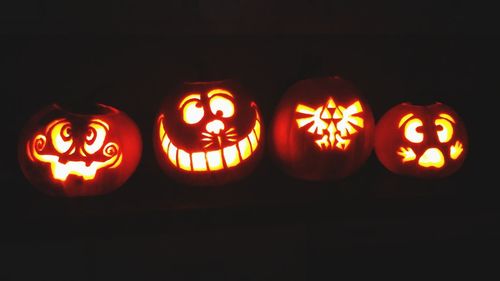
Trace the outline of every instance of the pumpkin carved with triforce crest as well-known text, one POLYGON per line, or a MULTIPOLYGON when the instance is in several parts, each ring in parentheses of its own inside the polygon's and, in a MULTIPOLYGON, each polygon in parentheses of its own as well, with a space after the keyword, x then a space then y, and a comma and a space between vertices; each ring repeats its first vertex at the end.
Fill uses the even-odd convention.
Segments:
POLYGON ((368 105, 357 89, 349 82, 338 77, 339 76, 301 80, 290 87, 284 95, 276 110, 272 125, 272 151, 278 163, 288 174, 302 179, 315 180, 338 179, 348 176, 353 173, 364 163, 371 152, 373 146, 374 124, 374 118, 368 105))

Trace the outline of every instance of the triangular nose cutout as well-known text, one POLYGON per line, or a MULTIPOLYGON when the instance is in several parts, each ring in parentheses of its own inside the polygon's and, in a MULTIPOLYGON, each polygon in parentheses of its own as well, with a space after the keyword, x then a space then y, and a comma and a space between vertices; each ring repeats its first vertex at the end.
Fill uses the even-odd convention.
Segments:
POLYGON ((343 115, 342 114, 338 108, 336 108, 334 112, 333 117, 335 119, 342 119, 343 115))
POLYGON ((322 113, 321 115, 321 119, 328 120, 332 118, 332 116, 329 110, 327 109, 329 108, 324 108, 322 113))
POLYGON ((329 100, 327 102, 327 108, 332 109, 336 107, 336 105, 333 100, 333 98, 329 98, 329 100))

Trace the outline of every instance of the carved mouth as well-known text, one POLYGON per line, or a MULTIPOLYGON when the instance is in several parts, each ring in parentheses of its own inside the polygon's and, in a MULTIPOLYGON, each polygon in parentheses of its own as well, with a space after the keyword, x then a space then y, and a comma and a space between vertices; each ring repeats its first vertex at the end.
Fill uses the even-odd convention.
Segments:
POLYGON ((188 152, 174 144, 166 132, 163 125, 163 120, 166 116, 162 115, 158 118, 159 125, 159 134, 163 150, 172 165, 186 171, 200 172, 207 171, 216 171, 237 166, 242 162, 252 156, 258 147, 261 135, 261 124, 260 117, 254 104, 252 102, 252 106, 255 110, 255 123, 249 134, 239 140, 234 144, 218 149, 192 152, 188 152))
MULTIPOLYGON (((435 147, 427 148, 421 156, 417 158, 417 155, 411 147, 400 147, 397 153, 402 158, 401 160, 403 164, 408 162, 417 161, 418 165, 424 168, 434 168, 441 169, 445 164, 445 158, 443 152, 439 149, 435 147)), ((455 160, 459 158, 462 154, 463 150, 463 145, 461 141, 457 141, 449 147, 449 155, 451 160, 455 160)))
POLYGON ((228 129, 217 134, 208 132, 201 132, 202 136, 203 136, 201 140, 204 144, 204 148, 208 149, 213 148, 217 148, 222 147, 226 144, 229 143, 231 144, 237 142, 237 134, 235 133, 235 129, 236 128, 232 127, 228 129))
MULTIPOLYGON (((39 154, 37 150, 37 142, 46 138, 42 135, 38 135, 32 143, 30 148, 29 142, 27 145, 27 150, 29 158, 33 161, 36 159, 41 162, 50 164, 52 175, 55 180, 65 181, 69 175, 73 175, 81 177, 85 180, 90 180, 94 179, 98 170, 107 167, 111 169, 118 167, 122 160, 122 153, 116 153, 107 160, 102 162, 98 161, 92 161, 89 166, 85 161, 67 161, 66 163, 62 163, 59 161, 60 157, 55 155, 47 155, 39 154)), ((117 147, 116 144, 110 143, 113 144, 106 147, 117 147)))
POLYGON ((437 148, 432 147, 426 150, 423 155, 419 157, 418 161, 418 165, 419 165, 425 168, 435 167, 436 168, 440 168, 444 166, 445 162, 443 153, 437 148))

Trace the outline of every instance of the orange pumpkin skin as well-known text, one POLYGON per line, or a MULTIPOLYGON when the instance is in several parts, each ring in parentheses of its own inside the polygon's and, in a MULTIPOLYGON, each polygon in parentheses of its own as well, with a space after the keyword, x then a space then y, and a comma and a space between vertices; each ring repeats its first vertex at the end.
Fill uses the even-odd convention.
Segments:
POLYGON ((358 91, 352 84, 336 76, 335 76, 302 80, 291 86, 284 95, 276 110, 272 125, 272 151, 279 165, 290 175, 301 179, 318 181, 323 180, 340 179, 350 175, 360 168, 370 155, 373 147, 374 129, 374 119, 370 108, 358 91))
POLYGON ((186 82, 178 87, 169 95, 163 101, 156 119, 153 135, 153 141, 156 157, 162 170, 170 177, 180 183, 197 186, 214 186, 223 185, 235 182, 249 175, 255 168, 262 156, 264 140, 264 128, 260 112, 256 104, 240 85, 230 80, 203 82, 186 82))
POLYGON ((375 152, 380 162, 389 170, 397 174, 423 178, 436 178, 445 177, 457 171, 464 162, 468 149, 468 138, 465 126, 456 112, 446 104, 436 103, 425 106, 414 105, 409 103, 402 103, 395 106, 385 113, 376 125, 375 152))
POLYGON ((55 196, 73 197, 101 195, 111 192, 122 186, 135 170, 140 160, 142 149, 142 142, 139 130, 134 121, 124 113, 113 107, 100 104, 96 104, 92 112, 80 113, 70 112, 55 103, 44 108, 33 116, 22 131, 18 148, 18 159, 22 170, 27 179, 38 189, 45 193, 55 196))

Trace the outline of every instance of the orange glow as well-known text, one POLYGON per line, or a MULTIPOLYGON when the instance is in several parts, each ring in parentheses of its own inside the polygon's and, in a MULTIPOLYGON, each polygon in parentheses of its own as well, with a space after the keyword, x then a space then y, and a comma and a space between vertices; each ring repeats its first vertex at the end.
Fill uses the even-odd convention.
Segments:
MULTIPOLYGON (((422 143, 424 139, 424 135, 422 132, 418 132, 418 128, 423 127, 423 121, 415 117, 411 112, 402 117, 399 123, 399 127, 404 126, 404 135, 407 140, 414 143, 422 143)), ((437 134, 439 142, 446 143, 450 141, 454 133, 453 125, 455 121, 449 114, 441 113, 434 123, 437 128, 437 134)), ((423 167, 427 168, 431 167, 440 168, 444 166, 445 160, 442 151, 437 148, 428 148, 420 157, 418 160, 418 164, 423 167)), ((397 154, 403 157, 402 161, 403 163, 415 160, 417 156, 411 147, 406 148, 401 147, 397 154)), ((463 151, 463 146, 460 141, 456 141, 450 148, 449 153, 451 159, 455 160, 460 156, 463 151)))
POLYGON ((216 151, 211 151, 207 152, 207 158, 210 170, 213 171, 215 171, 220 170, 224 168, 223 162, 222 155, 220 150, 214 150, 216 151))
MULTIPOLYGON (((163 125, 164 115, 160 115, 158 119, 159 135, 163 151, 167 156, 172 165, 186 171, 198 172, 213 171, 217 171, 237 166, 244 160, 250 157, 258 148, 261 135, 261 129, 260 118, 255 108, 255 123, 249 134, 242 138, 234 144, 229 146, 213 150, 189 152, 182 149, 178 149, 169 137, 163 125)), ((232 129, 226 130, 230 136, 236 136, 232 129)), ((203 135, 208 138, 211 134, 205 133, 203 135)))
POLYGON ((257 114, 257 119, 254 127, 253 130, 256 136, 257 140, 260 140, 261 130, 260 122, 259 121, 260 119, 258 115, 257 114))
MULTIPOLYGON (((419 118, 415 118, 413 114, 409 113, 402 117, 399 123, 399 127, 404 126, 404 135, 407 140, 414 143, 422 143, 424 139, 424 135, 422 132, 418 132, 418 128, 423 127, 423 122, 419 118)), ((454 132, 453 125, 455 121, 449 114, 441 113, 434 123, 437 128, 437 135, 440 143, 446 143, 450 141, 454 132)), ((437 148, 429 148, 418 158, 418 163, 421 167, 430 168, 428 167, 440 168, 444 166, 445 162, 444 156, 441 150, 437 148)), ((408 147, 409 148, 400 147, 400 150, 396 153, 401 156, 403 163, 415 160, 417 157, 412 148, 408 147)), ((451 159, 455 160, 460 156, 463 151, 463 146, 461 142, 457 141, 454 145, 450 146, 449 154, 451 159)))
POLYGON ((178 109, 181 109, 184 105, 186 103, 190 101, 200 101, 201 99, 201 95, 198 93, 192 93, 194 94, 189 94, 185 97, 183 98, 179 104, 178 109))
POLYGON ((439 149, 435 148, 428 148, 424 153, 419 159, 418 162, 419 165, 426 168, 432 167, 439 168, 443 167, 445 163, 444 157, 442 153, 439 149))
POLYGON ((177 154, 179 167, 184 170, 190 171, 191 169, 191 161, 190 154, 187 152, 181 149, 179 149, 177 154))
POLYGON ((240 159, 238 149, 236 145, 237 144, 230 146, 223 149, 224 158, 228 167, 232 167, 236 166, 240 163, 240 159))
MULTIPOLYGON (((122 156, 116 143, 107 143, 102 152, 104 156, 109 157, 106 161, 94 161, 89 165, 83 160, 59 162, 60 156, 57 155, 43 154, 43 150, 46 148, 47 142, 46 136, 38 133, 26 147, 29 158, 33 162, 37 161, 50 164, 52 176, 55 180, 65 181, 69 175, 75 175, 81 177, 85 180, 90 180, 94 179, 98 170, 107 167, 111 169, 118 167, 122 161, 122 156)), ((63 154, 69 151, 68 155, 73 155, 76 150, 71 134, 71 124, 63 118, 52 122, 46 127, 45 134, 50 136, 54 149, 59 153, 63 154)), ((87 141, 91 140, 89 153, 96 153, 102 146, 109 126, 101 120, 95 119, 89 123, 89 134, 84 138, 87 141), (91 145, 100 146, 94 150, 91 145)), ((82 148, 77 149, 82 154, 82 148)))
POLYGON ((309 107, 301 104, 298 104, 296 108, 296 113, 300 113, 305 115, 309 115, 308 117, 296 119, 299 129, 303 127, 310 124, 308 131, 309 133, 314 134, 322 135, 323 130, 327 129, 328 123, 322 120, 320 116, 323 110, 323 106, 318 107, 320 108, 314 109, 309 107))
POLYGON ((439 115, 440 117, 448 120, 452 122, 452 123, 456 123, 456 121, 448 114, 444 113, 440 113, 439 115))
POLYGON ((256 149, 258 145, 258 141, 253 130, 252 131, 248 136, 248 138, 250 142, 252 149, 253 150, 255 150, 256 149))
POLYGON ((193 170, 196 171, 206 171, 207 169, 207 161, 204 152, 196 152, 191 154, 192 160, 193 170))
POLYGON ((183 116, 183 120, 188 124, 195 124, 197 123, 203 118, 204 114, 204 110, 202 106, 200 105, 200 101, 201 100, 192 98, 191 96, 198 96, 199 99, 199 95, 191 95, 187 97, 180 103, 183 104, 182 110, 183 116), (188 99, 187 101, 185 100, 188 99))
POLYGON ((400 146, 400 151, 397 152, 397 154, 403 157, 402 162, 404 163, 410 161, 412 161, 416 159, 416 155, 412 148, 408 147, 407 148, 401 147, 400 146))
POLYGON ((435 120, 435 125, 439 128, 437 132, 438 138, 441 143, 444 143, 449 142, 453 135, 453 126, 451 122, 449 120, 451 119, 440 118, 435 120))
POLYGON ((57 122, 49 124, 51 132, 50 134, 53 145, 57 152, 61 153, 65 153, 72 147, 73 141, 70 134, 71 128, 71 124, 67 121, 62 120, 58 120, 57 122))
POLYGON ((413 116, 415 115, 411 113, 409 113, 402 117, 398 125, 398 128, 402 128, 401 127, 407 120, 413 116))
POLYGON ((462 154, 463 150, 463 145, 460 141, 456 141, 455 144, 450 147, 450 158, 454 160, 458 159, 458 157, 462 154))
POLYGON ((209 105, 212 112, 215 116, 219 110, 222 114, 223 119, 224 118, 228 118, 234 115, 235 110, 233 102, 225 97, 224 96, 216 95, 210 99, 209 105))
POLYGON ((336 129, 332 121, 329 125, 327 129, 327 131, 330 133, 327 135, 323 135, 322 139, 314 141, 316 142, 316 143, 320 148, 323 147, 333 146, 335 142, 335 135, 336 129))
POLYGON ((242 160, 244 160, 248 158, 251 154, 252 152, 249 140, 247 139, 249 138, 244 138, 238 142, 238 145, 242 160))
POLYGON ((106 123, 98 119, 93 119, 89 125, 89 130, 85 138, 84 149, 88 154, 93 154, 99 150, 102 146, 104 142, 106 135, 106 131, 109 130, 106 123))
POLYGON ((223 122, 217 119, 210 122, 206 125, 206 131, 210 133, 217 134, 219 134, 225 127, 223 122))
POLYGON ((421 120, 417 118, 411 118, 406 124, 404 130, 404 135, 408 141, 415 143, 420 143, 422 142, 424 138, 424 134, 420 132, 417 131, 417 128, 419 128, 423 126, 423 124, 421 120))
POLYGON ((346 109, 341 106, 338 107, 339 111, 336 110, 335 112, 338 116, 342 116, 341 120, 337 124, 337 128, 340 132, 342 137, 356 133, 358 131, 351 125, 354 125, 360 128, 364 128, 364 120, 360 117, 354 115, 363 111, 362 107, 359 101, 357 101, 346 109))
MULTIPOLYGON (((178 150, 176 146, 172 143, 170 143, 170 145, 168 149, 168 157, 173 164, 176 165, 177 165, 177 150, 178 150)), ((168 139, 168 137, 165 138, 168 139)), ((165 149, 164 151, 166 151, 165 149)))
POLYGON ((208 98, 210 98, 215 95, 226 95, 230 97, 234 97, 233 96, 229 91, 222 89, 214 89, 207 93, 208 98))
POLYGON ((359 129, 364 128, 364 119, 356 114, 363 113, 363 108, 360 101, 356 101, 346 108, 335 103, 333 98, 329 97, 324 105, 314 108, 301 104, 297 104, 295 111, 299 116, 296 120, 298 128, 309 126, 307 130, 309 134, 317 135, 318 138, 315 142, 321 150, 328 149, 332 150, 336 148, 340 150, 347 150, 351 141, 349 137, 357 133, 359 129))
POLYGON ((118 159, 113 165, 108 168, 110 169, 114 169, 118 167, 121 163, 123 159, 123 154, 120 154, 118 159))

